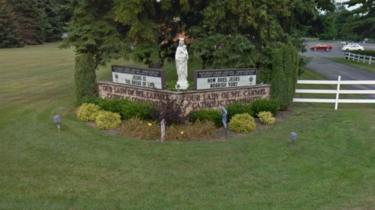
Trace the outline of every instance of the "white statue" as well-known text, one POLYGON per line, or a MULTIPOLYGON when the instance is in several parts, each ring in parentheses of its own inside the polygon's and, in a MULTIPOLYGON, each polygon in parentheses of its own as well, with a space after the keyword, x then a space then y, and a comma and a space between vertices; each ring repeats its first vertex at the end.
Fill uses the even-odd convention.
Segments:
POLYGON ((187 79, 188 73, 188 61, 189 57, 186 45, 184 44, 184 40, 185 39, 181 38, 179 40, 179 45, 177 48, 175 56, 177 73, 178 76, 178 80, 176 85, 176 89, 186 90, 189 86, 187 79))

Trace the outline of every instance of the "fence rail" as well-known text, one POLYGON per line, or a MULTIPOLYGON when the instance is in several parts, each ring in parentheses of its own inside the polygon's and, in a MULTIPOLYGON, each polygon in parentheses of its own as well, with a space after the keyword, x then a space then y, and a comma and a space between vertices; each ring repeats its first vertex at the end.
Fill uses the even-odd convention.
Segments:
POLYGON ((368 65, 375 64, 375 57, 373 56, 357 54, 349 52, 347 52, 346 54, 345 52, 346 59, 349 60, 365 63, 370 64, 368 65))
POLYGON ((336 85, 336 89, 296 89, 295 93, 304 94, 334 94, 337 96, 333 99, 329 99, 309 98, 294 98, 292 102, 301 103, 330 103, 335 104, 335 110, 338 110, 339 103, 344 104, 350 103, 353 104, 375 104, 375 99, 340 99, 340 94, 351 94, 356 95, 360 94, 365 95, 375 95, 375 89, 361 90, 342 90, 340 85, 375 85, 375 81, 371 80, 341 80, 341 76, 338 76, 338 80, 298 80, 296 84, 320 85, 322 84, 327 85, 336 85))

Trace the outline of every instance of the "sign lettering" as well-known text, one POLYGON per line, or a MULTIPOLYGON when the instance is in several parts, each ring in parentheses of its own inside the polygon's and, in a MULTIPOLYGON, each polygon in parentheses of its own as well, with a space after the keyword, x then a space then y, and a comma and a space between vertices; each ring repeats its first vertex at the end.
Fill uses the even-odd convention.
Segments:
POLYGON ((220 89, 240 87, 248 87, 256 85, 256 69, 221 69, 217 70, 199 70, 195 72, 196 80, 196 90, 213 89, 220 89))

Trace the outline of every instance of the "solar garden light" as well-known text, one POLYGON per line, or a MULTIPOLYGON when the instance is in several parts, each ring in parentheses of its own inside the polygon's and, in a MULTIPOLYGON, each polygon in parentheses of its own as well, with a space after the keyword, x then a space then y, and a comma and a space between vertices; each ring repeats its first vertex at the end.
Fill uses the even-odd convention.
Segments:
POLYGON ((57 114, 58 115, 54 115, 53 117, 53 121, 56 126, 59 132, 61 128, 61 116, 57 114))
POLYGON ((295 132, 291 132, 290 135, 290 143, 293 144, 297 141, 298 137, 298 134, 295 132))
POLYGON ((220 106, 219 109, 221 110, 222 118, 222 123, 224 128, 227 129, 228 125, 227 127, 228 113, 228 112, 226 108, 224 106, 220 106))

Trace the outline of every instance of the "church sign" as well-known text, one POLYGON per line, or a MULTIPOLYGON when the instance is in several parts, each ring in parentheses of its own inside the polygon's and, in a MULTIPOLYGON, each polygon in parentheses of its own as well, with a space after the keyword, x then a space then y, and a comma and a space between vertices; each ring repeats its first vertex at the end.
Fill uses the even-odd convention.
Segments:
POLYGON ((244 87, 248 87, 256 85, 256 69, 219 69, 217 70, 199 70, 195 71, 196 85, 196 90, 215 89, 229 88, 244 87))
POLYGON ((132 86, 147 88, 156 89, 163 89, 164 83, 164 72, 162 69, 142 68, 133 67, 119 66, 112 66, 112 76, 113 82, 127 85, 132 86))

